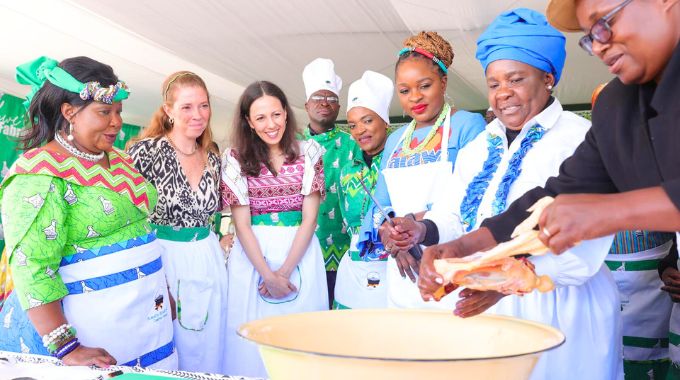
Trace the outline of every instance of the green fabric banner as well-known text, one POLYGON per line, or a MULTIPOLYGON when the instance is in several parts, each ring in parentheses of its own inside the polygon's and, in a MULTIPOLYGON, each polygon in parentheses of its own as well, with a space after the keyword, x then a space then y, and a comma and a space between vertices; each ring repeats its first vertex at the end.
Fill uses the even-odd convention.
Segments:
MULTIPOLYGON (((27 119, 22 99, 3 93, 0 97, 0 173, 3 179, 11 166, 18 157, 20 152, 17 148, 17 141, 22 130, 27 124, 27 119)), ((0 220, 0 253, 4 248, 4 233, 0 220)))
POLYGON ((140 133, 141 127, 134 125, 124 123, 120 132, 119 131, 118 137, 114 143, 114 146, 122 150, 125 150, 125 146, 128 141, 132 138, 136 136, 140 133))
MULTIPOLYGON (((11 166, 21 153, 18 149, 17 142, 21 132, 28 124, 28 120, 23 103, 24 100, 8 94, 4 94, 0 93, 0 173, 3 179, 11 166)), ((124 149, 128 140, 138 135, 141 129, 138 125, 123 124, 122 129, 117 139, 113 145, 120 149, 124 149)), ((4 235, 1 222, 0 220, 0 253, 4 247, 4 235)))
POLYGON ((3 178, 14 161, 16 160, 20 153, 17 147, 17 141, 20 135, 21 130, 25 128, 27 120, 25 114, 25 110, 23 106, 23 100, 19 98, 5 94, 0 97, 0 169, 3 178))

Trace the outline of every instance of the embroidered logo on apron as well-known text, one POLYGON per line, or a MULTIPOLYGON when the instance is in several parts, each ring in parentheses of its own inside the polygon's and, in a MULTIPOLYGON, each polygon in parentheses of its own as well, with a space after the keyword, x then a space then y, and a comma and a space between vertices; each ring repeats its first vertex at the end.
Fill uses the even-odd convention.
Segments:
POLYGON ((165 303, 165 293, 164 289, 160 288, 155 292, 154 299, 150 300, 151 310, 147 316, 147 320, 151 321, 156 322, 160 321, 168 315, 168 309, 165 303))
POLYGON ((381 280, 379 273, 375 272, 369 272, 366 277, 367 281, 367 288, 369 289, 373 289, 377 288, 380 284, 381 280))

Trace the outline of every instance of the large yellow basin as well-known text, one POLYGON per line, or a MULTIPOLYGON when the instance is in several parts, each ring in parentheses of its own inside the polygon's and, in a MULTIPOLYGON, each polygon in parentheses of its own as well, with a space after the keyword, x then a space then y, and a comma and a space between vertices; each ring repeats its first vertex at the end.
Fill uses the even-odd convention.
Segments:
POLYGON ((274 380, 329 379, 355 380, 360 379, 421 379, 425 380, 446 379, 527 379, 541 353, 561 345, 566 339, 561 332, 549 326, 509 317, 486 315, 465 319, 456 317, 449 311, 411 310, 342 310, 295 314, 268 318, 244 324, 239 330, 239 335, 258 344, 260 352, 270 377, 274 380))

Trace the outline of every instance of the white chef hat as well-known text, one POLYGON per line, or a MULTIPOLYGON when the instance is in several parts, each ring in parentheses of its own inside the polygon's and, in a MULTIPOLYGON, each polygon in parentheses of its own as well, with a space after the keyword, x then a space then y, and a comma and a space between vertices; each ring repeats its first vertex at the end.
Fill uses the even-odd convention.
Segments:
POLYGON ((342 80, 339 76, 335 74, 333 61, 325 58, 317 58, 304 67, 303 73, 303 79, 306 95, 306 100, 308 100, 314 92, 321 90, 328 90, 339 96, 340 91, 342 88, 342 80))
POLYGON ((360 79, 352 83, 349 88, 348 95, 347 112, 354 107, 364 107, 373 111, 381 117, 385 122, 389 124, 389 107, 392 99, 394 88, 392 80, 385 75, 372 71, 366 70, 360 79))

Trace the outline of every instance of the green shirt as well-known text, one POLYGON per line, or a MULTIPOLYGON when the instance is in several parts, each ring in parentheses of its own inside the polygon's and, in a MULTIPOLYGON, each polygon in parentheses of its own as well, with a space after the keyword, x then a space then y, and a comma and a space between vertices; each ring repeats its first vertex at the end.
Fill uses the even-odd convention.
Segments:
POLYGON ((342 205, 342 214, 344 223, 350 230, 360 227, 368 209, 371 204, 371 199, 365 191, 361 183, 361 179, 363 179, 365 186, 373 193, 380 170, 382 154, 378 154, 373 159, 370 168, 367 165, 362 156, 356 157, 341 168, 340 180, 341 188, 340 197, 342 205))
MULTIPOLYGON (((370 167, 367 165, 362 156, 355 158, 342 167, 340 178, 341 187, 340 196, 340 201, 342 205, 343 222, 348 226, 348 230, 351 236, 358 234, 361 226, 365 221, 366 214, 370 207, 372 202, 371 198, 366 192, 361 182, 363 181, 366 188, 372 193, 374 192, 380 171, 382 152, 373 158, 370 167)), ((380 243, 376 245, 372 245, 368 251, 361 254, 357 251, 350 251, 350 256, 353 261, 366 261, 366 262, 386 260, 388 255, 380 243)))
POLYGON ((304 138, 316 140, 326 151, 323 158, 326 191, 326 195, 319 208, 316 234, 322 248, 327 272, 337 270, 340 260, 349 247, 350 239, 342 218, 339 195, 340 187, 340 169, 347 163, 356 157, 361 157, 361 150, 351 136, 337 128, 321 134, 311 135, 309 127, 304 130, 304 138))

